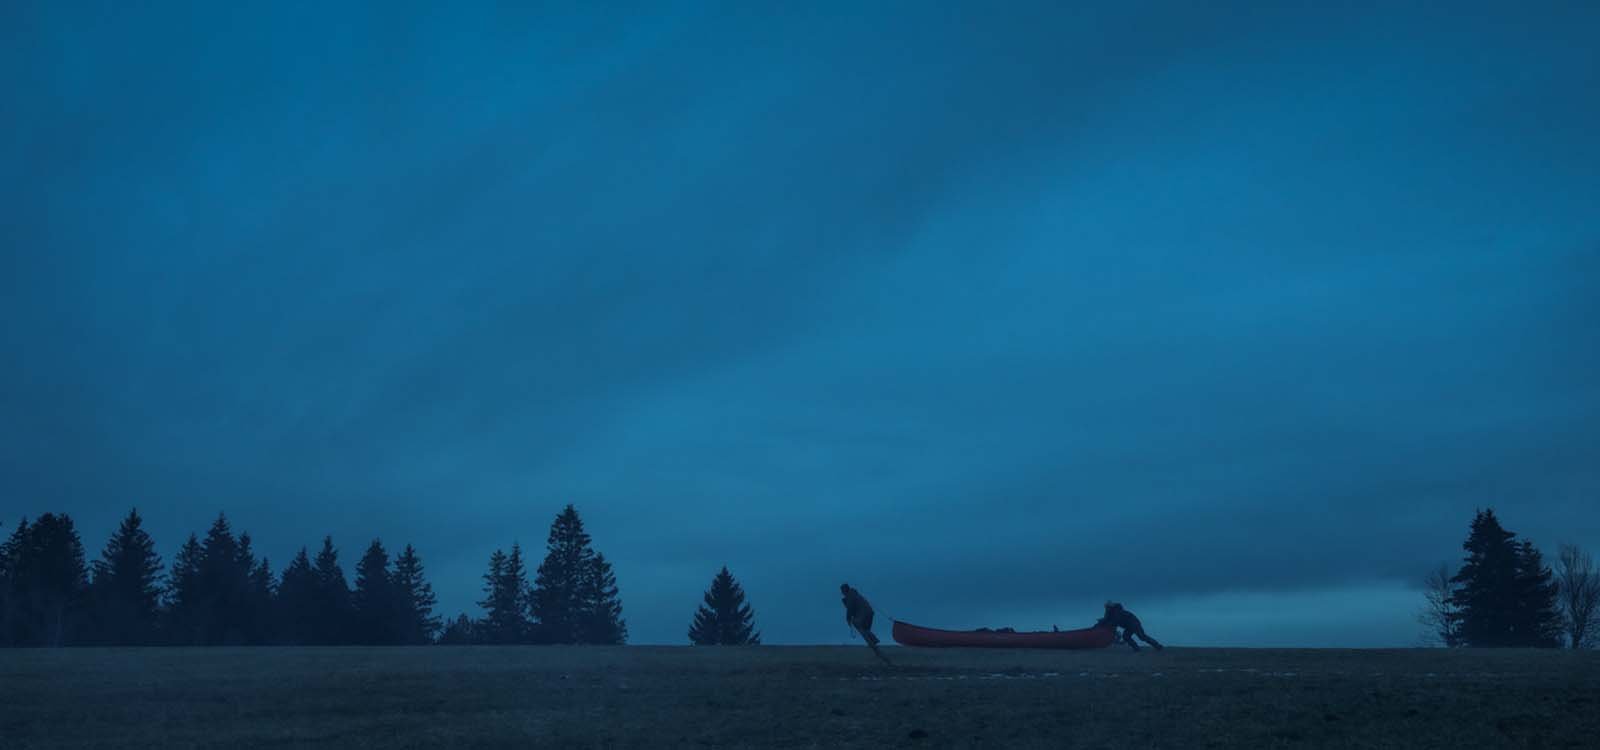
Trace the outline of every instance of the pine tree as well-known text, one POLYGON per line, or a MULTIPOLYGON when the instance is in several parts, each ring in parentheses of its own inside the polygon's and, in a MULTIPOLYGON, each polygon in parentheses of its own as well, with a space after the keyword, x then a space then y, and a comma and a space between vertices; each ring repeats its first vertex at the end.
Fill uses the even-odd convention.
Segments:
POLYGON ((620 645, 626 642, 627 636, 626 624, 621 616, 622 610, 618 587, 610 564, 601 553, 595 553, 584 570, 579 583, 580 613, 578 643, 605 645, 620 645))
POLYGON ((266 557, 262 557, 250 571, 248 579, 248 596, 252 638, 250 643, 259 645, 278 642, 278 623, 275 607, 276 596, 274 576, 271 571, 270 562, 266 557))
POLYGON ((478 604, 485 609, 485 617, 476 627, 478 642, 493 644, 509 644, 527 642, 531 629, 528 617, 526 571, 519 545, 514 544, 510 556, 498 549, 491 555, 488 572, 484 577, 486 598, 478 604))
POLYGON ((94 613, 96 642, 112 645, 148 645, 154 643, 160 619, 162 562, 156 551, 154 541, 144 529, 138 511, 133 508, 107 543, 99 560, 92 564, 91 600, 94 613))
POLYGON ((1558 588, 1554 582, 1552 570, 1543 563, 1542 553, 1529 541, 1523 540, 1517 549, 1517 572, 1515 580, 1518 618, 1515 627, 1518 645, 1557 649, 1562 642, 1563 621, 1558 606, 1558 588))
POLYGON ((232 644, 262 645, 270 642, 273 634, 271 626, 272 580, 270 569, 265 559, 257 560, 254 555, 252 541, 248 533, 241 533, 236 540, 235 551, 231 561, 221 561, 220 567, 226 571, 227 592, 220 603, 222 609, 220 620, 226 624, 224 642, 232 644))
POLYGON ((1464 645, 1479 647, 1521 647, 1554 645, 1550 624, 1554 616, 1554 596, 1549 573, 1536 549, 1528 542, 1517 543, 1515 534, 1502 527, 1492 508, 1477 512, 1463 548, 1468 553, 1460 570, 1450 581, 1458 585, 1449 602, 1455 607, 1456 635, 1464 645))
POLYGON ((704 604, 698 608, 688 634, 692 645, 760 645, 760 633, 754 629, 753 611, 746 602, 742 587, 725 566, 714 578, 709 589, 703 596, 704 604))
POLYGON ((220 514, 201 543, 197 567, 199 573, 197 594, 194 598, 193 643, 200 645, 238 645, 264 642, 259 620, 253 609, 251 575, 255 562, 248 535, 235 537, 225 516, 220 514))
POLYGON ((317 612, 320 597, 317 580, 306 549, 302 547, 282 573, 274 601, 275 623, 277 633, 276 642, 292 645, 305 645, 317 643, 320 637, 320 619, 317 612))
POLYGON ((395 618, 399 608, 390 577, 388 554, 378 539, 374 539, 356 567, 356 583, 352 595, 353 615, 352 642, 368 645, 391 645, 398 641, 398 625, 395 618))
POLYGON ((430 584, 425 579, 422 562, 412 546, 408 544, 396 559, 392 578, 396 604, 397 642, 410 645, 431 643, 440 626, 439 619, 432 614, 436 599, 430 584))
POLYGON ((24 517, 5 543, 0 543, 0 646, 8 646, 13 643, 12 634, 11 604, 13 580, 12 573, 15 558, 26 534, 27 521, 24 517))
POLYGON ((315 559, 313 570, 315 584, 317 621, 315 643, 319 645, 336 645, 349 643, 351 614, 350 591, 343 572, 338 563, 337 551, 330 537, 325 537, 323 545, 315 559))
POLYGON ((47 513, 40 516, 32 525, 22 522, 7 545, 8 609, 8 642, 14 645, 61 646, 74 644, 83 630, 88 587, 88 575, 81 541, 69 516, 47 513))
POLYGON ((463 613, 449 623, 441 633, 437 641, 437 645, 471 645, 479 642, 475 630, 477 626, 467 615, 463 613))
POLYGON ((622 608, 611 564, 591 549, 591 541, 574 506, 570 504, 553 520, 547 541, 547 554, 538 569, 532 600, 533 615, 538 624, 540 642, 614 644, 625 642, 627 635, 626 626, 621 616, 622 608))
POLYGON ((174 558, 168 578, 167 601, 164 630, 166 642, 176 645, 189 645, 197 643, 204 608, 201 560, 203 555, 201 545, 195 534, 191 533, 174 558))

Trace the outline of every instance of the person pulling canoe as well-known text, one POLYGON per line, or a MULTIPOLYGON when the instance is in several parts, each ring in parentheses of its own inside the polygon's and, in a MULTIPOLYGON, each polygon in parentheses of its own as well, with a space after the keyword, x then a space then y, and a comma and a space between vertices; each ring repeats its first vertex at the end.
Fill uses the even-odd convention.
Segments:
POLYGON ((1124 640, 1135 652, 1140 650, 1134 639, 1136 636, 1159 651, 1163 649, 1162 645, 1145 632, 1139 619, 1132 613, 1124 608, 1121 603, 1106 601, 1105 606, 1105 614, 1095 625, 1095 627, 1109 627, 1114 630, 1118 628, 1123 629, 1119 639, 1124 640))
POLYGON ((878 649, 879 638, 871 631, 875 612, 870 604, 859 591, 845 583, 841 585, 842 600, 845 610, 845 620, 850 627, 861 635, 871 649, 879 658, 888 663, 887 659, 878 649))

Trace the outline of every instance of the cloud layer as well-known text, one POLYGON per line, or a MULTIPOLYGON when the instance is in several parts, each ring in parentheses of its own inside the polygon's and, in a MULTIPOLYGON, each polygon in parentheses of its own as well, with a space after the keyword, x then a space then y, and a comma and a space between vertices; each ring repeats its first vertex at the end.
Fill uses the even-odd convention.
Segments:
POLYGON ((536 549, 561 505, 576 502, 617 571, 635 641, 678 643, 700 592, 723 563, 745 582, 769 642, 839 641, 836 584, 849 579, 893 615, 944 626, 1082 624, 1108 596, 1125 601, 1171 643, 1360 645, 1412 643, 1409 588, 1432 563, 1455 558, 1473 508, 1489 504, 1536 542, 1600 545, 1600 352, 1591 324, 1600 310, 1600 103, 1594 10, 1418 12, 1145 3, 1101 11, 946 4, 752 11, 746 4, 571 11, 200 7, 173 13, 22 3, 0 11, 1 181, 0 341, 15 363, 0 373, 0 516, 70 511, 93 546, 137 503, 168 553, 223 509, 278 561, 331 532, 351 561, 371 536, 419 546, 447 612, 470 610, 488 552, 516 541, 536 549))

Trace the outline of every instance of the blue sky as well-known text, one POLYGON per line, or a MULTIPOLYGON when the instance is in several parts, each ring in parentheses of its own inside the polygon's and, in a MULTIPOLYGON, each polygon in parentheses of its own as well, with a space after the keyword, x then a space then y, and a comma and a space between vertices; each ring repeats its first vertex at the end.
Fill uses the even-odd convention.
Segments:
POLYGON ((167 556, 222 510, 278 563, 331 533, 350 565, 370 538, 419 547, 446 612, 471 611, 488 553, 516 541, 537 550, 556 511, 575 502, 617 572, 635 642, 680 642, 700 593, 724 563, 745 583, 769 642, 841 642, 837 584, 848 579, 891 615, 933 626, 1087 624, 1107 597, 1125 601, 1164 642, 1198 645, 1408 645, 1416 641, 1417 580, 1435 563, 1455 559, 1474 508, 1494 505, 1508 526, 1549 549, 1566 540, 1600 551, 1600 354, 1592 324, 1600 307, 1600 65, 1594 4, 1180 4, 715 4, 365 5, 21 3, 0 8, 0 314, 12 366, 0 371, 0 517, 71 512, 95 550, 129 506, 138 504, 167 556))

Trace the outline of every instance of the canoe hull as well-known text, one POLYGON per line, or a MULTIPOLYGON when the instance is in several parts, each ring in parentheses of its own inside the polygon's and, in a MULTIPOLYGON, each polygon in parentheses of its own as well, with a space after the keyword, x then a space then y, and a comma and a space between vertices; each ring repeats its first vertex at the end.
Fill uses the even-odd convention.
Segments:
POLYGON ((956 631, 927 628, 894 620, 892 631, 894 641, 904 646, 925 647, 1061 649, 1095 649, 1109 647, 1115 640, 1115 630, 1111 628, 1091 628, 1066 631, 1007 632, 981 631, 956 631))

